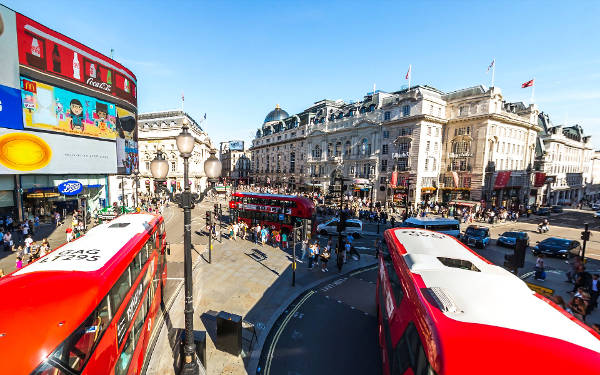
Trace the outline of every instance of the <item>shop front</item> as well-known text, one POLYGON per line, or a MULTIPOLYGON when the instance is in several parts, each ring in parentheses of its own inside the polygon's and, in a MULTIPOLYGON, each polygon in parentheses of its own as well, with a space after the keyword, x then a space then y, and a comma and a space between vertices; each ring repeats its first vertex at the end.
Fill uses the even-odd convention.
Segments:
POLYGON ((0 175, 0 216, 12 215, 14 216, 16 214, 15 209, 15 201, 14 197, 15 189, 15 175, 0 175))
POLYGON ((445 203, 458 200, 470 200, 471 194, 471 188, 464 188, 446 187, 441 189, 442 191, 442 202, 445 203))
POLYGON ((20 175, 20 182, 22 191, 23 215, 24 219, 32 219, 37 215, 42 221, 51 219, 51 214, 57 210, 62 215, 71 213, 75 210, 85 207, 91 212, 104 208, 107 201, 107 177, 102 175, 20 175), (65 187, 66 183, 78 187, 77 191, 65 187))
POLYGON ((421 190, 421 200, 424 202, 429 202, 436 201, 436 195, 437 189, 434 187, 423 187, 421 190))

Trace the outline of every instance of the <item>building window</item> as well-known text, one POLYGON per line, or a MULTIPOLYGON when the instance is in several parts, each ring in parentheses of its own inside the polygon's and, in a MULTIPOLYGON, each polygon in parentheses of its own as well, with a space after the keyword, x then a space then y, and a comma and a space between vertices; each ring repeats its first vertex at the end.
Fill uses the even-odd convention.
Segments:
POLYGON ((145 164, 146 170, 150 170, 150 162, 145 162, 145 164))
POLYGON ((176 171, 176 164, 175 162, 171 162, 171 171, 174 172, 176 171))
POLYGON ((390 134, 390 132, 386 130, 387 131, 383 131, 383 137, 384 139, 388 139, 390 134))
POLYGON ((431 126, 427 126, 427 135, 430 136, 431 134, 431 126))
POLYGON ((381 176, 380 179, 380 184, 382 185, 387 184, 387 178, 385 176, 381 176))
POLYGON ((410 114, 410 106, 408 105, 404 105, 402 108, 403 117, 404 116, 409 116, 410 114))
POLYGON ((468 106, 463 106, 459 107, 459 116, 464 116, 468 115, 468 106))
POLYGON ((361 151, 363 155, 371 155, 371 144, 369 143, 367 138, 365 138, 362 140, 361 151))
POLYGON ((294 173, 295 171, 295 152, 291 152, 290 155, 290 164, 289 171, 290 173, 294 173))
POLYGON ((387 171, 388 161, 388 160, 383 159, 381 162, 381 172, 385 172, 387 171))
POLYGON ((329 157, 333 156, 333 145, 332 143, 328 143, 327 148, 327 157, 329 157))
POLYGON ((322 155, 322 151, 320 146, 318 145, 316 145, 312 151, 312 154, 313 158, 317 158, 320 159, 322 155))
POLYGON ((388 150, 389 146, 386 144, 385 143, 382 147, 382 154, 384 155, 388 154, 388 150))
POLYGON ((391 115, 390 111, 386 111, 385 113, 384 111, 384 120, 390 120, 391 116, 391 115))
POLYGON ((435 158, 431 159, 433 160, 432 163, 432 170, 435 171, 436 169, 436 160, 435 158))
POLYGON ((428 171, 429 165, 429 158, 425 159, 425 171, 428 171))
POLYGON ((426 144, 426 152, 429 153, 430 151, 430 141, 427 141, 426 144))
POLYGON ((346 141, 345 143, 344 150, 344 155, 349 156, 350 156, 351 152, 351 143, 350 141, 346 141))
POLYGON ((341 142, 336 142, 335 149, 335 156, 341 156, 341 152, 342 146, 341 142))

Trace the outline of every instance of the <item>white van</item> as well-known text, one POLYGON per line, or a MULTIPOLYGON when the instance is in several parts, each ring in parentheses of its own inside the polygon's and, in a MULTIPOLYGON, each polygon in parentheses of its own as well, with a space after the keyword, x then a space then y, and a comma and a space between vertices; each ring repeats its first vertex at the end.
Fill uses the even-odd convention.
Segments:
POLYGON ((422 229, 426 229, 439 232, 453 236, 458 238, 460 234, 460 222, 455 219, 433 217, 427 218, 423 218, 411 217, 406 220, 402 225, 402 227, 417 228, 422 229))
MULTIPOLYGON (((360 237, 362 233, 362 221, 358 219, 346 219, 346 229, 341 233, 346 234, 352 234, 356 238, 360 237)), ((331 219, 318 225, 317 228, 317 233, 323 235, 333 234, 337 234, 337 225, 340 219, 336 218, 331 219)))

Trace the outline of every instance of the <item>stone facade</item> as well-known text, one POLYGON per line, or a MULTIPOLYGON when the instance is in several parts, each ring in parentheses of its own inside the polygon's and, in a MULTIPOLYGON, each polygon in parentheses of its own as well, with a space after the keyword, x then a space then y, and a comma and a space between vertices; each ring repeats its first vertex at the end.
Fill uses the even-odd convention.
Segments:
POLYGON ((156 155, 157 150, 161 150, 165 155, 170 167, 167 177, 167 186, 172 190, 178 191, 182 190, 184 185, 183 176, 183 159, 180 155, 176 145, 176 137, 181 131, 184 117, 187 118, 189 131, 197 140, 189 162, 189 175, 191 192, 199 192, 206 188, 207 180, 204 170, 204 163, 210 155, 210 150, 214 148, 210 137, 190 115, 181 111, 163 111, 159 112, 142 113, 138 117, 140 176, 140 193, 154 193, 154 184, 150 169, 150 163, 156 155))
POLYGON ((250 167, 251 166, 250 159, 251 153, 247 150, 232 150, 229 148, 230 142, 221 142, 219 150, 219 158, 222 164, 222 173, 221 177, 228 183, 243 184, 247 184, 249 181, 250 167))
MULTIPOLYGON (((536 105, 505 101, 500 88, 477 86, 446 93, 428 86, 417 86, 390 93, 379 91, 366 95, 362 101, 347 103, 343 101, 322 100, 298 114, 290 115, 278 106, 268 115, 252 143, 251 156, 250 183, 307 191, 316 190, 327 192, 333 171, 341 167, 348 194, 388 202, 401 200, 408 194, 409 202, 468 200, 501 206, 514 206, 520 204, 541 204, 547 187, 534 187, 536 173, 556 174, 557 180, 550 190, 569 190, 569 199, 578 200, 600 194, 600 169, 600 156, 592 151, 589 140, 578 126, 558 129, 544 124, 536 105), (561 172, 552 172, 560 167, 561 172)), ((551 196, 552 203, 560 201, 560 193, 551 196)))

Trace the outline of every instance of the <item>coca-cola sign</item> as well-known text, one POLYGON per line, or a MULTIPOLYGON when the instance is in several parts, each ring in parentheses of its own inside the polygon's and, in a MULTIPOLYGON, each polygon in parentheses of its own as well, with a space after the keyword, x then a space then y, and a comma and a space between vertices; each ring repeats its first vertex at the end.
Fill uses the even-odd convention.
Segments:
POLYGON ((109 93, 112 91, 112 85, 108 84, 104 82, 100 82, 96 80, 91 77, 89 77, 86 82, 87 85, 100 89, 109 93))

